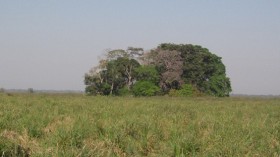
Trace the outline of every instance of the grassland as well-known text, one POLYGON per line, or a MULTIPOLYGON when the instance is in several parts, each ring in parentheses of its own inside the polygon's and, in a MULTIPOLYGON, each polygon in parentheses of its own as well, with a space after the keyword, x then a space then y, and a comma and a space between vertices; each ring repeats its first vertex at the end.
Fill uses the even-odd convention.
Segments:
POLYGON ((280 156, 280 99, 242 98, 179 98, 161 97, 139 98, 129 97, 125 98, 117 97, 91 97, 75 94, 17 94, 10 95, 0 94, 0 156, 107 156, 229 156, 280 156))

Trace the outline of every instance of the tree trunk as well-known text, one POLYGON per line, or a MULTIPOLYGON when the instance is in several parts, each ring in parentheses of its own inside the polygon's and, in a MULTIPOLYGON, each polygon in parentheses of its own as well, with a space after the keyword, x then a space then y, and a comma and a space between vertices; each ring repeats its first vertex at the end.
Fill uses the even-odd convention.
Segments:
POLYGON ((132 72, 132 67, 127 67, 125 71, 126 71, 126 74, 128 79, 127 86, 127 87, 129 91, 132 84, 132 79, 131 72, 132 74, 131 70, 132 72))
POLYGON ((114 86, 114 82, 113 84, 112 82, 111 87, 110 95, 112 95, 113 88, 114 86))
POLYGON ((132 77, 130 76, 128 76, 128 83, 127 86, 129 91, 132 83, 131 79, 132 81, 132 77))

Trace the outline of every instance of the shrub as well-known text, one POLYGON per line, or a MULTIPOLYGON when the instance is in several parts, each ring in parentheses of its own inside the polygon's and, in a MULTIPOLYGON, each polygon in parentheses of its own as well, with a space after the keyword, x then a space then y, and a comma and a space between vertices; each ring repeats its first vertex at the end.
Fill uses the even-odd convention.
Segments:
POLYGON ((109 84, 105 83, 101 84, 87 86, 85 90, 86 94, 91 95, 108 95, 110 94, 110 90, 111 86, 109 84))
POLYGON ((96 93, 96 90, 94 86, 87 86, 85 89, 85 93, 88 95, 96 95, 97 91, 96 93))
POLYGON ((133 87, 133 94, 136 96, 153 96, 160 91, 160 88, 151 82, 147 81, 140 81, 136 83, 133 87))
POLYGON ((178 90, 180 96, 192 96, 193 94, 194 89, 193 89, 192 85, 188 84, 184 84, 180 90, 178 90))
POLYGON ((193 85, 188 84, 184 84, 181 88, 180 90, 172 89, 169 91, 168 95, 172 97, 185 96, 191 96, 195 95, 196 97, 196 90, 191 86, 193 85))
POLYGON ((172 89, 168 92, 168 96, 175 97, 176 97, 180 96, 178 90, 174 89, 172 89))
POLYGON ((131 91, 126 87, 122 87, 124 88, 121 88, 118 92, 119 95, 122 96, 127 96, 132 95, 131 91))

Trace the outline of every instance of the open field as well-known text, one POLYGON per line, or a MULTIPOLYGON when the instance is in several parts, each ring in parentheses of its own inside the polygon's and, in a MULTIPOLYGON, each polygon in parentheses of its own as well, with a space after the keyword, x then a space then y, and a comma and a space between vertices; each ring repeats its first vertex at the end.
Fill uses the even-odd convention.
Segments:
POLYGON ((100 156, 261 156, 280 156, 280 98, 267 99, 255 98, 180 98, 158 97, 143 98, 101 97, 90 97, 77 94, 17 94, 9 95, 0 93, 0 156, 100 156))

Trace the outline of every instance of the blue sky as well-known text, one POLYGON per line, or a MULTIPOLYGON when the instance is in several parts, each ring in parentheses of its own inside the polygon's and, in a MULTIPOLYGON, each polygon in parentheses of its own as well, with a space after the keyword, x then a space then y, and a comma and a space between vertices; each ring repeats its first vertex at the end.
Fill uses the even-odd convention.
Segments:
POLYGON ((231 78, 233 93, 250 94, 280 94, 280 11, 280 1, 274 0, 269 1, 253 0, 243 1, 239 0, 231 1, 208 1, 204 0, 198 1, 175 0, 171 1, 163 0, 123 0, 115 1, 111 0, 97 1, 52 0, 44 1, 31 0, 27 1, 15 0, 1 0, 0 5, 0 87, 9 89, 14 88, 26 89, 31 87, 35 89, 74 90, 84 90, 83 76, 92 66, 96 65, 99 58, 107 49, 124 48, 130 46, 143 47, 146 51, 164 42, 197 44, 207 48, 212 52, 222 57, 227 69, 227 75, 231 78))

